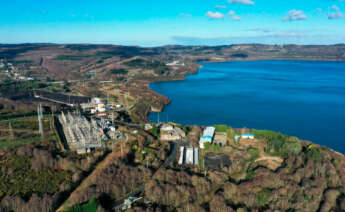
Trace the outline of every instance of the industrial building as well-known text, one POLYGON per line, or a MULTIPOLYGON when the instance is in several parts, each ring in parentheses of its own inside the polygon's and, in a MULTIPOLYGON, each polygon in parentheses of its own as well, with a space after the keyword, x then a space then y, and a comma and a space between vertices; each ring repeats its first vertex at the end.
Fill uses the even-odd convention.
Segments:
POLYGON ((221 147, 226 146, 227 142, 227 133, 223 132, 216 132, 214 137, 213 142, 215 144, 219 144, 221 147))
POLYGON ((180 149, 180 153, 178 163, 180 165, 186 164, 189 165, 199 165, 199 155, 198 148, 189 147, 185 147, 181 146, 180 149))
POLYGON ((107 137, 103 130, 102 123, 96 123, 98 122, 92 119, 90 123, 85 117, 79 115, 75 115, 68 112, 66 116, 63 112, 59 117, 59 120, 62 126, 63 130, 68 146, 72 151, 76 151, 80 154, 85 153, 91 150, 91 149, 100 148, 104 147, 104 144, 102 140, 107 139, 107 137))
POLYGON ((106 110, 104 102, 99 98, 93 98, 92 97, 91 102, 85 103, 80 104, 81 107, 83 111, 89 111, 92 113, 90 114, 102 113, 100 114, 105 113, 106 110))
POLYGON ((203 134, 201 138, 200 137, 199 146, 202 149, 206 148, 204 147, 205 143, 212 143, 213 138, 215 133, 215 128, 213 127, 206 127, 206 128, 203 132, 203 134))
POLYGON ((185 132, 181 129, 175 126, 174 126, 167 124, 162 124, 160 127, 160 140, 169 141, 176 141, 180 140, 186 136, 185 132))

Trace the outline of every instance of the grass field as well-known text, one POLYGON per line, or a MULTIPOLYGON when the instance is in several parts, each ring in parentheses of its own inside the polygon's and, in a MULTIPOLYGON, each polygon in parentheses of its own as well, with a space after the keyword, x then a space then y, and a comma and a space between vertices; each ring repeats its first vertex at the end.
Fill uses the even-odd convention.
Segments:
MULTIPOLYGON (((41 142, 42 138, 39 132, 39 125, 36 117, 32 117, 22 118, 7 120, 0 121, 0 148, 18 146, 22 145, 26 143, 34 143, 41 142), (9 129, 11 125, 12 130, 9 129)), ((58 136, 55 134, 54 127, 52 123, 52 117, 47 117, 43 119, 44 141, 50 141, 55 142, 58 140, 58 136)))
POLYGON ((214 128, 215 126, 215 131, 218 132, 228 133, 227 134, 227 136, 233 138, 235 135, 235 131, 231 128, 225 125, 215 125, 214 128))
POLYGON ((65 211, 66 212, 96 212, 97 210, 98 205, 98 201, 94 198, 91 198, 88 203, 80 205, 77 205, 72 207, 65 211))

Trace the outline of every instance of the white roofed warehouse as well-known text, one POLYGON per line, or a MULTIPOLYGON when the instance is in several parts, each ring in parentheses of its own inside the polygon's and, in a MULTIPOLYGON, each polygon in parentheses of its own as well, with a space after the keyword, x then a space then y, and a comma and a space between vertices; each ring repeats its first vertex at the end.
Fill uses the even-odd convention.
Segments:
POLYGON ((205 143, 212 143, 215 131, 215 128, 213 127, 206 127, 201 138, 200 137, 199 146, 202 149, 206 148, 205 147, 205 143))

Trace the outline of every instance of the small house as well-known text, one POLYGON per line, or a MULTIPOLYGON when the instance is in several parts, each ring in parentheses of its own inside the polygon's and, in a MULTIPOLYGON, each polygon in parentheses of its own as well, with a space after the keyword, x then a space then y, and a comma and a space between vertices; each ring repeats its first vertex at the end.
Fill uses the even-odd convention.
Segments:
POLYGON ((216 132, 214 138, 213 142, 214 144, 218 144, 222 147, 226 145, 227 143, 227 134, 224 132, 216 132))
POLYGON ((162 126, 161 124, 160 130, 163 131, 172 131, 173 130, 173 126, 168 124, 163 124, 162 126))
POLYGON ((177 127, 174 127, 174 130, 183 138, 187 137, 186 136, 186 134, 181 128, 177 127))
POLYGON ((160 140, 165 141, 177 141, 181 139, 181 137, 176 131, 172 130, 168 131, 161 131, 160 138, 160 140))
POLYGON ((147 131, 153 129, 153 126, 151 124, 147 123, 144 125, 144 129, 147 131))

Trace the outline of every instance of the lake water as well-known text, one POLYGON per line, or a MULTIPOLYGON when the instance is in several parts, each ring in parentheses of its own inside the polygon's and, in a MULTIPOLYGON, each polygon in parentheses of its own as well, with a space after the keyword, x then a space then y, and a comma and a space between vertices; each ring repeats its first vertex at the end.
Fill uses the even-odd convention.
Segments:
MULTIPOLYGON (((277 131, 309 140, 345 153, 345 62, 277 61, 237 61, 222 63, 202 63, 203 67, 197 75, 188 75, 185 81, 164 82, 154 83, 150 85, 153 90, 170 98, 172 101, 159 116, 161 121, 171 121, 187 125, 203 125, 226 124, 235 128, 244 127, 277 131)), ((158 118, 155 112, 149 115, 151 121, 156 122, 158 118)))

